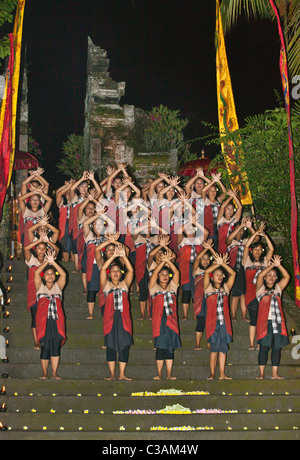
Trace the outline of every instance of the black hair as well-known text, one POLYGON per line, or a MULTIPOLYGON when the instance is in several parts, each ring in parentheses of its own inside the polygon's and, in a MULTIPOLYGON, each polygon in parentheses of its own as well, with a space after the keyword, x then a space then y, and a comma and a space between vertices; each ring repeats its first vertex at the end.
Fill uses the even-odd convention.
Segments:
POLYGON ((79 191, 79 187, 83 184, 86 183, 88 186, 88 182, 87 180, 83 180, 75 190, 76 195, 79 197, 81 196, 79 191))
POLYGON ((203 267, 201 262, 201 258, 200 257, 199 267, 200 269, 205 270, 212 265, 213 261, 213 258, 211 252, 210 253, 206 253, 203 255, 209 255, 210 261, 208 267, 203 267))
MULTIPOLYGON (((161 273, 163 270, 167 270, 169 274, 169 279, 167 284, 169 284, 172 278, 173 274, 173 272, 170 268, 169 266, 165 265, 165 267, 164 265, 160 271, 161 273), (171 274, 172 276, 170 276, 171 274)), ((160 286, 159 276, 157 279, 157 284, 160 286)))
POLYGON ((39 242, 41 243, 38 243, 35 247, 31 249, 31 252, 35 258, 39 258, 38 257, 36 250, 36 246, 38 246, 40 244, 44 244, 47 250, 47 243, 43 242, 39 242))
POLYGON ((280 275, 279 270, 275 267, 273 267, 270 271, 274 270, 276 273, 277 278, 274 283, 272 287, 268 287, 266 282, 264 278, 263 283, 265 290, 269 292, 269 291, 273 290, 278 282, 280 275))
POLYGON ((57 282, 59 278, 59 274, 56 273, 58 273, 56 269, 53 265, 49 264, 48 264, 43 271, 43 274, 42 281, 44 285, 46 284, 45 281, 44 276, 45 272, 49 270, 53 270, 55 274, 55 279, 54 283, 56 283, 57 282))
MULTIPOLYGON (((109 269, 110 271, 112 267, 116 266, 120 269, 121 273, 120 281, 123 281, 126 275, 125 268, 125 267, 121 265, 120 261, 119 261, 115 259, 109 267, 109 269)), ((107 276, 108 280, 111 281, 111 279, 110 272, 107 276)))
MULTIPOLYGON (((217 267, 212 273, 212 274, 217 270, 221 270, 223 274, 223 279, 221 284, 221 288, 223 288, 225 283, 226 283, 228 279, 228 275, 227 271, 222 268, 224 267, 217 267)), ((215 284, 213 280, 213 277, 211 277, 211 286, 212 284, 213 288, 216 288, 215 284)))
POLYGON ((249 256, 252 262, 255 262, 255 260, 252 253, 253 249, 254 249, 260 246, 262 249, 262 253, 259 259, 259 262, 262 263, 264 262, 265 254, 265 248, 264 244, 260 242, 252 243, 249 249, 249 256))

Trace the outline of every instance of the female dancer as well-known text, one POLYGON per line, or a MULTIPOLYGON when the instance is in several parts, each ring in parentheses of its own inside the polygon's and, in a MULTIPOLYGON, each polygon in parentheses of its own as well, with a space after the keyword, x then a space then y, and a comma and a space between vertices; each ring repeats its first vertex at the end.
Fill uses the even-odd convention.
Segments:
POLYGON ((62 292, 66 284, 66 273, 55 261, 55 257, 49 253, 44 257, 44 263, 37 268, 35 272, 34 279, 38 302, 36 318, 36 325, 37 339, 41 349, 41 355, 40 355, 42 370, 42 375, 41 379, 48 379, 48 371, 49 361, 51 361, 52 371, 52 379, 60 379, 57 373, 61 352, 61 348, 66 341, 65 324, 65 318, 62 303, 62 292), (56 271, 59 275, 58 281, 56 278, 56 271))
POLYGON ((50 209, 52 203, 52 199, 44 193, 44 189, 42 185, 41 187, 36 188, 30 192, 25 194, 18 197, 20 209, 22 213, 24 224, 24 232, 21 238, 22 243, 24 247, 29 244, 28 229, 33 225, 37 223, 37 219, 46 215, 50 209), (42 202, 41 198, 43 198, 45 202, 42 202))
POLYGON ((242 215, 243 207, 240 201, 237 196, 237 190, 227 190, 228 199, 224 201, 221 205, 219 210, 217 219, 218 235, 218 253, 225 254, 227 250, 226 240, 230 234, 234 229, 235 224, 239 222, 242 215), (230 202, 234 200, 237 206, 236 212, 233 203, 230 202))
POLYGON ((286 269, 281 264, 281 256, 274 256, 269 266, 259 273, 256 285, 256 293, 259 304, 257 323, 257 341, 260 346, 258 359, 259 369, 259 375, 258 379, 264 379, 266 365, 270 348, 272 348, 272 354, 271 358, 272 366, 272 379, 284 379, 278 375, 278 368, 280 364, 281 355, 281 351, 283 347, 289 344, 288 334, 284 315, 281 301, 282 293, 289 283, 290 276, 286 269), (278 271, 281 272, 282 277, 279 282, 278 271))
POLYGON ((194 305, 194 316, 197 320, 195 335, 195 345, 194 350, 201 350, 200 345, 201 338, 205 328, 206 316, 206 299, 204 294, 204 290, 203 286, 205 270, 211 265, 213 257, 212 254, 216 254, 212 248, 213 244, 213 240, 209 240, 202 243, 203 249, 197 256, 194 262, 193 267, 193 276, 195 280, 195 287, 193 303, 194 305))
POLYGON ((221 204, 224 200, 226 195, 226 190, 221 180, 221 174, 212 174, 212 181, 205 186, 202 191, 202 197, 204 201, 204 225, 209 231, 209 238, 213 239, 215 247, 217 247, 218 235, 217 224, 217 220, 219 209, 221 204), (218 184, 222 191, 222 192, 218 197, 218 189, 216 184, 218 184))
POLYGON ((179 256, 178 261, 181 278, 183 320, 188 320, 188 311, 191 299, 193 298, 194 292, 194 279, 192 273, 193 264, 198 254, 202 249, 202 242, 208 238, 208 230, 199 223, 195 215, 191 216, 191 222, 182 226, 182 231, 177 235, 177 239, 179 251, 179 256))
MULTIPOLYGON (((230 266, 236 271, 236 279, 232 291, 230 308, 231 312, 231 320, 235 322, 239 301, 240 304, 242 315, 241 321, 248 321, 246 317, 247 313, 247 309, 245 304, 246 284, 245 271, 242 263, 243 261, 244 247, 248 240, 247 235, 249 229, 252 235, 256 232, 255 231, 252 226, 252 222, 251 218, 244 217, 242 221, 228 237, 226 240, 226 245, 228 246, 227 253, 229 254, 230 262, 230 266)), ((254 242, 259 240, 258 236, 254 242)))
POLYGON ((206 331, 207 339, 210 344, 210 375, 207 380, 211 380, 215 378, 215 371, 218 358, 219 357, 220 380, 226 379, 230 379, 225 373, 226 360, 229 342, 232 343, 232 329, 229 310, 229 295, 235 279, 235 272, 228 264, 228 254, 223 256, 213 255, 216 262, 205 270, 203 285, 207 304, 206 331), (228 273, 228 279, 225 283, 225 278, 228 273))
POLYGON ((70 207, 71 205, 70 196, 70 192, 71 186, 76 181, 72 179, 69 181, 65 181, 65 184, 56 191, 56 204, 59 210, 59 221, 58 225, 60 233, 59 234, 59 241, 62 249, 63 257, 63 262, 68 262, 70 257, 71 248, 71 244, 69 228, 70 207))
POLYGON ((76 182, 71 186, 70 191, 71 208, 70 209, 70 232, 72 244, 72 253, 74 258, 75 270, 71 273, 79 273, 78 256, 78 250, 77 246, 79 230, 78 227, 78 212, 80 204, 84 201, 85 197, 88 192, 88 181, 94 184, 97 194, 96 198, 99 199, 102 193, 102 191, 99 185, 96 181, 94 176, 94 172, 90 171, 84 171, 83 176, 76 182))
POLYGON ((125 250, 122 246, 118 246, 112 256, 106 260, 101 269, 100 276, 100 283, 105 296, 105 304, 103 320, 104 336, 104 343, 106 347, 106 353, 110 376, 107 380, 115 380, 116 355, 119 353, 119 367, 120 371, 119 380, 132 380, 126 376, 125 371, 129 357, 129 351, 130 347, 133 343, 132 332, 132 324, 128 294, 134 275, 134 270, 129 260, 126 256, 125 250), (122 258, 124 262, 126 273, 122 281, 122 268, 116 261, 117 258, 122 258))
POLYGON ((161 257, 161 261, 154 270, 149 282, 149 290, 152 301, 152 331, 156 353, 157 376, 153 380, 162 380, 162 371, 165 360, 167 372, 167 380, 177 380, 172 375, 172 371, 174 360, 174 350, 181 347, 177 311, 177 293, 180 278, 179 271, 171 261, 171 252, 161 257))
POLYGON ((83 226, 84 236, 86 247, 87 260, 86 262, 87 294, 88 314, 87 319, 92 321, 96 297, 96 296, 100 288, 100 274, 95 255, 95 250, 97 246, 106 240, 105 235, 107 233, 114 233, 115 229, 115 225, 105 213, 105 210, 97 208, 95 215, 85 220, 83 226), (105 222, 108 223, 109 227, 105 227, 105 222))
POLYGON ((259 230, 252 235, 247 242, 244 249, 243 260, 243 265, 245 270, 246 286, 245 303, 250 316, 249 337, 250 344, 249 345, 249 350, 255 350, 255 346, 254 341, 255 341, 258 307, 258 302, 256 296, 256 282, 259 272, 261 271, 269 265, 274 252, 274 248, 272 243, 268 236, 264 232, 265 224, 262 224, 259 230), (259 241, 254 243, 254 240, 258 237, 265 237, 268 247, 268 251, 266 253, 264 244, 259 241))

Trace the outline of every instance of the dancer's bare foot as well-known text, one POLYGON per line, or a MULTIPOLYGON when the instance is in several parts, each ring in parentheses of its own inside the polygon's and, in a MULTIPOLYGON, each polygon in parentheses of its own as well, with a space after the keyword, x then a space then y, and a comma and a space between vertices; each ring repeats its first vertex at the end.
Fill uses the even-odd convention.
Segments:
POLYGON ((85 319, 89 320, 93 320, 94 319, 92 315, 90 315, 85 319))
POLYGON ((210 375, 210 376, 205 379, 208 380, 214 380, 215 378, 215 376, 214 375, 210 375))
POLYGON ((117 379, 119 380, 132 381, 132 379, 127 377, 124 375, 122 376, 121 376, 117 379))
POLYGON ((36 350, 40 350, 40 348, 39 344, 35 344, 33 348, 36 350))
POLYGON ((44 376, 39 377, 39 379, 44 380, 48 379, 48 376, 46 375, 42 375, 44 376))
POLYGON ((264 375, 258 375, 260 376, 256 377, 256 380, 264 380, 264 375))
POLYGON ((225 375, 220 376, 219 379, 220 380, 232 380, 232 378, 227 376, 228 375, 223 374, 225 375))
POLYGON ((146 317, 142 316, 138 318, 138 321, 143 321, 146 319, 144 318, 146 317))
POLYGON ((52 376, 51 379, 57 380, 61 380, 61 377, 60 377, 56 374, 52 376))
POLYGON ((195 346, 194 349, 196 351, 200 351, 203 349, 199 346, 200 347, 196 346, 195 346))
POLYGON ((155 376, 157 377, 153 377, 153 380, 159 381, 163 379, 162 378, 161 376, 155 376))
POLYGON ((177 380, 177 377, 172 376, 168 376, 167 375, 166 380, 171 380, 172 381, 177 380))
POLYGON ((104 380, 108 381, 112 381, 117 379, 113 376, 110 377, 106 378, 104 378, 104 380))
POLYGON ((284 380, 284 377, 282 377, 277 374, 276 375, 272 375, 271 380, 284 380))

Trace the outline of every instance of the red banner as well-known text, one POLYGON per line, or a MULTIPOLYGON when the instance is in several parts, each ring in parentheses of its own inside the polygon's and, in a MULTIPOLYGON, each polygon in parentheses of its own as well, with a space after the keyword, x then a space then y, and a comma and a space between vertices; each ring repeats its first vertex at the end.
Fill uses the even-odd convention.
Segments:
POLYGON ((4 98, 2 102, 1 113, 1 122, 0 131, 1 135, 0 148, 0 218, 2 217, 3 205, 4 203, 9 175, 10 157, 12 150, 12 128, 11 130, 12 122, 12 80, 14 64, 14 51, 13 34, 9 34, 10 46, 10 56, 7 70, 5 91, 4 98))
POLYGON ((287 62, 287 56, 284 37, 281 25, 280 17, 276 6, 273 0, 269 0, 272 7, 277 18, 280 38, 281 42, 280 61, 280 69, 286 110, 288 122, 289 150, 290 181, 291 199, 291 237, 294 268, 295 290, 295 300, 296 304, 300 309, 300 279, 299 258, 297 236, 298 220, 296 195, 295 190, 295 176, 294 153, 290 108, 290 93, 287 62))

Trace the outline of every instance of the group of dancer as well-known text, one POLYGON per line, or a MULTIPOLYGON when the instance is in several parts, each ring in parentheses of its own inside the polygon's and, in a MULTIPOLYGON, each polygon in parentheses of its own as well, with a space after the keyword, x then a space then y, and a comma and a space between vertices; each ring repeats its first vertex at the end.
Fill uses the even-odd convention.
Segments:
POLYGON ((45 179, 41 168, 29 172, 18 198, 20 210, 19 236, 24 248, 24 255, 28 270, 28 285, 27 306, 32 316, 31 326, 35 348, 40 350, 43 380, 48 378, 48 367, 51 362, 53 380, 60 378, 57 373, 62 345, 66 342, 65 316, 62 299, 67 277, 65 269, 57 261, 59 256, 64 262, 74 261, 74 274, 81 274, 83 294, 87 297, 87 320, 93 320, 97 294, 103 320, 104 345, 109 371, 108 380, 114 380, 117 357, 119 364, 119 380, 130 380, 125 373, 133 340, 133 333, 130 298, 134 291, 139 296, 140 320, 151 320, 157 370, 156 380, 161 380, 164 363, 167 371, 167 379, 175 379, 172 373, 175 350, 181 348, 179 324, 178 301, 181 297, 182 320, 186 322, 191 304, 196 323, 195 338, 195 350, 200 350, 201 335, 206 332, 207 346, 210 351, 210 373, 208 379, 214 379, 218 360, 220 379, 229 379, 225 372, 227 351, 233 340, 232 323, 236 321, 238 306, 241 310, 241 321, 249 321, 249 350, 255 350, 255 339, 258 347, 259 379, 263 379, 270 348, 273 379, 281 379, 278 373, 282 348, 288 344, 288 334, 281 299, 290 277, 278 255, 274 255, 274 248, 263 223, 257 228, 254 218, 243 216, 243 208, 236 190, 227 190, 221 180, 221 174, 206 176, 201 168, 197 169, 194 176, 182 187, 180 177, 171 177, 162 172, 139 188, 130 176, 127 165, 121 163, 107 169, 107 177, 99 184, 93 172, 86 170, 78 180, 69 180, 56 191, 56 202, 59 212, 58 226, 54 226, 51 217, 51 207, 55 205, 49 195, 49 184, 45 179))

